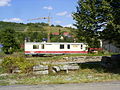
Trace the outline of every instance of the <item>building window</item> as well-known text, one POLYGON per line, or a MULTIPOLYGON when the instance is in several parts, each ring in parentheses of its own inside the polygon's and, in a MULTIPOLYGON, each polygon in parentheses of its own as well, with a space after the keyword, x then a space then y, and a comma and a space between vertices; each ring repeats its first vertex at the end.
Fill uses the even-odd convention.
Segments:
POLYGON ((81 43, 81 49, 83 49, 83 45, 81 43))
POLYGON ((33 49, 39 49, 39 45, 33 45, 33 49))
POLYGON ((70 49, 70 45, 67 45, 67 49, 70 49))
POLYGON ((60 44, 60 49, 64 49, 64 44, 60 44))
POLYGON ((44 44, 42 44, 41 47, 41 49, 44 49, 44 44))

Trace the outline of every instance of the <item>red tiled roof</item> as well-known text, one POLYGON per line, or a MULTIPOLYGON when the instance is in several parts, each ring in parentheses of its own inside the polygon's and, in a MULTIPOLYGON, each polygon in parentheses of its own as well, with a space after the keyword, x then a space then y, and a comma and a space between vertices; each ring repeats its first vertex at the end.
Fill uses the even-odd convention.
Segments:
POLYGON ((59 33, 57 32, 53 32, 52 35, 59 35, 59 33))

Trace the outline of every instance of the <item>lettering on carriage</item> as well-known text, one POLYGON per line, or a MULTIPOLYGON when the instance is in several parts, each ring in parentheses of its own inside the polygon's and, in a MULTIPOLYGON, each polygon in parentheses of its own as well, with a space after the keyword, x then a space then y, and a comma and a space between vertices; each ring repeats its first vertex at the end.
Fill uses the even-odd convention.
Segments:
POLYGON ((77 44, 72 44, 73 47, 76 48, 80 45, 77 44))

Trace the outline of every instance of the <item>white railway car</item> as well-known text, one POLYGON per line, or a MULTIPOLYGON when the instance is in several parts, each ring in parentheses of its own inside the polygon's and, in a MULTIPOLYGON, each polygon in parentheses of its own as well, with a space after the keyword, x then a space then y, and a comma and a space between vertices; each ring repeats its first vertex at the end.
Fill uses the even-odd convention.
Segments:
POLYGON ((87 46, 87 44, 83 43, 55 43, 41 42, 25 42, 25 54, 28 55, 35 55, 50 54, 75 54, 84 53, 88 53, 87 46))

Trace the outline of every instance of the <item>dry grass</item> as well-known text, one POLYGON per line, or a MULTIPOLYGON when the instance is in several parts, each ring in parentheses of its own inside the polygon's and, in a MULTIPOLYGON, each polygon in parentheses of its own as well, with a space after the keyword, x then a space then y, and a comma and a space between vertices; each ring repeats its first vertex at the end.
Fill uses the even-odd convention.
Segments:
POLYGON ((69 71, 69 73, 61 72, 54 74, 45 75, 41 75, 25 74, 13 74, 5 76, 0 76, 0 80, 5 81, 7 82, 2 83, 0 83, 2 85, 4 85, 4 83, 8 85, 13 84, 18 84, 31 85, 46 84, 57 84, 72 83, 83 83, 98 82, 113 81, 115 81, 120 80, 120 73, 116 73, 108 71, 107 70, 102 68, 98 62, 95 66, 95 64, 91 64, 91 67, 90 64, 85 64, 87 65, 83 64, 83 65, 80 64, 81 69, 74 71, 69 71), (14 83, 11 81, 17 81, 14 83), (9 81, 10 81, 9 84, 8 81, 9 81))
POLYGON ((40 75, 31 77, 27 77, 23 79, 19 80, 19 82, 17 83, 22 84, 30 84, 28 85, 37 84, 57 84, 72 83, 81 83, 96 82, 100 82, 109 81, 120 80, 120 74, 106 73, 102 72, 104 73, 100 73, 93 69, 84 69, 82 70, 74 71, 70 71, 69 74, 62 73, 62 74, 46 75, 42 75, 42 76, 40 75))

